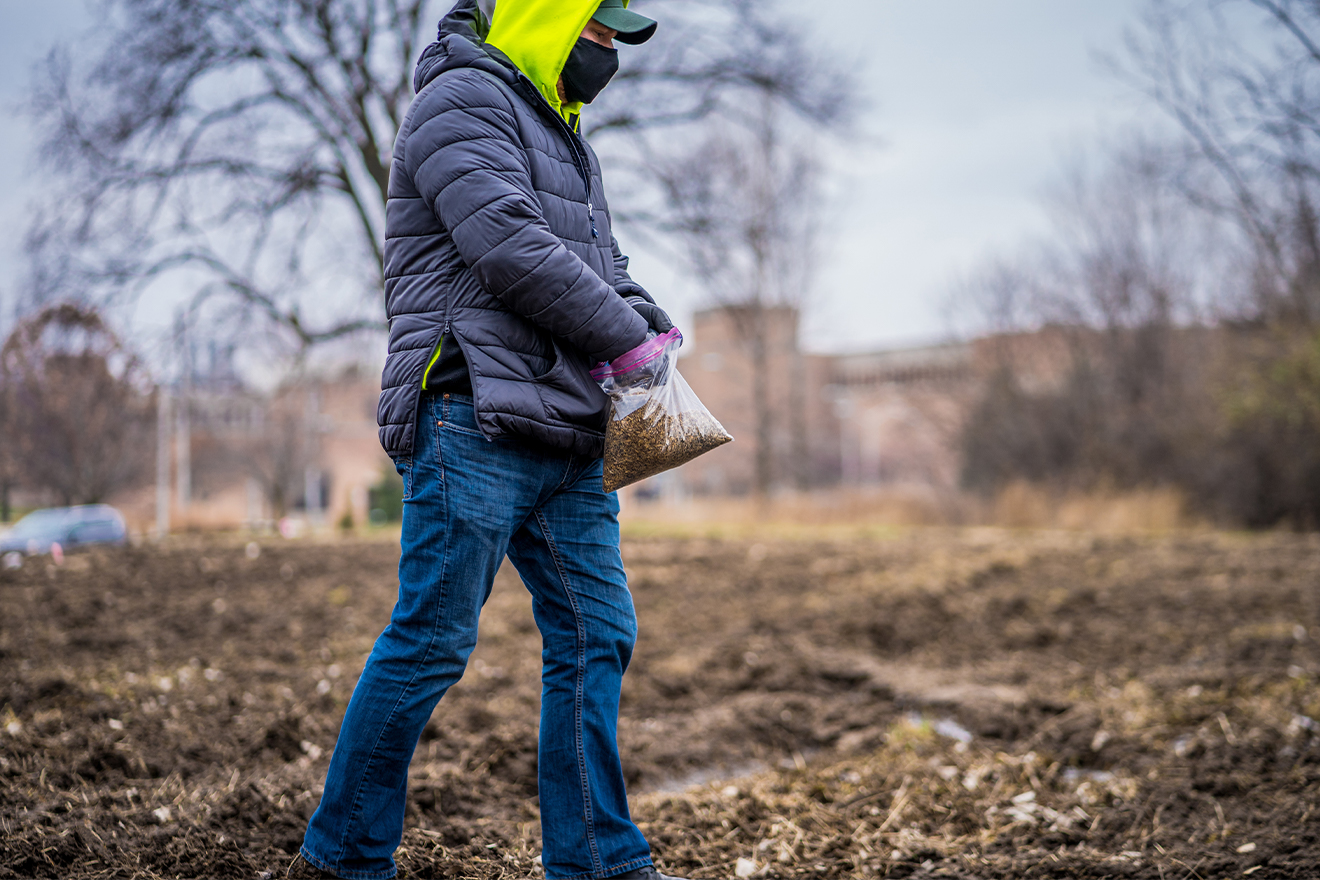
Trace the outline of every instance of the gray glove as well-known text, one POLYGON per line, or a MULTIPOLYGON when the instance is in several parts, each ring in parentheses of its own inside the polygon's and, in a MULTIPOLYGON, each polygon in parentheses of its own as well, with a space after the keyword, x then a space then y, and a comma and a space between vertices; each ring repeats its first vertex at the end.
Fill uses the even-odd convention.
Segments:
POLYGON ((647 322, 650 329, 659 335, 669 332, 674 326, 666 312, 654 303, 638 295, 624 296, 624 301, 642 316, 647 322))

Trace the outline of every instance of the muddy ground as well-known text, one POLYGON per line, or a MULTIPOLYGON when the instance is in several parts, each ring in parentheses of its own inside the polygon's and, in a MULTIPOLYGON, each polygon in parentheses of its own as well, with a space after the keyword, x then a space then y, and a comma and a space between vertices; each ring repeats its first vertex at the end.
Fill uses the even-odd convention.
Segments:
MULTIPOLYGON (((782 534, 756 539, 635 535, 624 545, 642 630, 624 694, 620 739, 638 817, 664 870, 696 877, 1219 878, 1320 877, 1320 558, 1317 537, 1207 534, 1119 539, 1068 533, 921 530, 872 535, 782 534)), ((183 542, 73 557, 59 568, 42 559, 0 574, 0 877, 245 877, 283 868, 316 802, 339 719, 363 660, 392 605, 397 552, 388 542, 183 542)), ((468 674, 436 712, 417 750, 401 869, 409 877, 536 877, 535 727, 539 646, 526 593, 507 570, 498 582, 468 674)))

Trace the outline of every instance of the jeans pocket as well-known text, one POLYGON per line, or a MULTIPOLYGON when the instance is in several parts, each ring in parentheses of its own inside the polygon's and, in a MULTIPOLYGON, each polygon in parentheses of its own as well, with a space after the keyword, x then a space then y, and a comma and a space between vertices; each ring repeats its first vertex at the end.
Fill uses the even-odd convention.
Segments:
POLYGON ((447 431, 479 438, 483 437, 477 423, 474 405, 468 400, 454 400, 447 395, 443 400, 436 426, 441 431, 447 431))

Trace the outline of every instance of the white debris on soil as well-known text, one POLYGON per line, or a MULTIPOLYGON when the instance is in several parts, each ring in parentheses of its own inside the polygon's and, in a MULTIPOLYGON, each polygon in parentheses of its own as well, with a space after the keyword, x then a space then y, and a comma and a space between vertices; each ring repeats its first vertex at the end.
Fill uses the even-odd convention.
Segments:
POLYGON ((970 743, 973 739, 973 734, 952 719, 946 718, 935 722, 933 726, 935 732, 947 738, 952 739, 960 743, 970 743))

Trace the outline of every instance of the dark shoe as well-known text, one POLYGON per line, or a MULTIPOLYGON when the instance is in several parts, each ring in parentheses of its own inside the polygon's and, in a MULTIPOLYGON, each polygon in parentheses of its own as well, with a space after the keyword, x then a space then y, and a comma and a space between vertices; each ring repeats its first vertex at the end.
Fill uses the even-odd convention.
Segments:
POLYGON ((337 875, 320 869, 308 861, 299 853, 292 862, 284 875, 287 880, 337 880, 337 875))
POLYGON ((610 877, 608 880, 683 880, 683 878, 678 878, 663 874, 651 865, 646 865, 630 871, 610 877))

